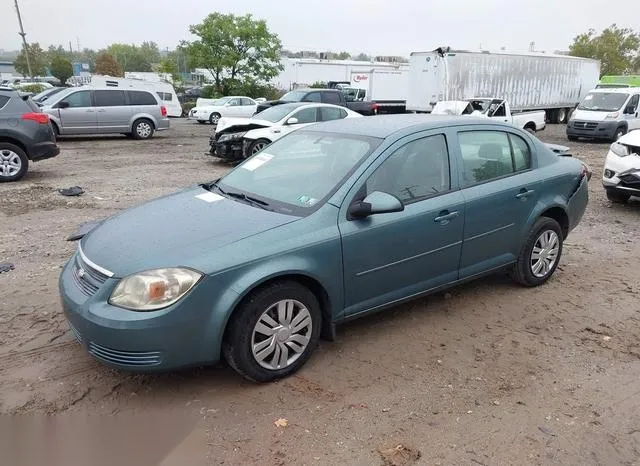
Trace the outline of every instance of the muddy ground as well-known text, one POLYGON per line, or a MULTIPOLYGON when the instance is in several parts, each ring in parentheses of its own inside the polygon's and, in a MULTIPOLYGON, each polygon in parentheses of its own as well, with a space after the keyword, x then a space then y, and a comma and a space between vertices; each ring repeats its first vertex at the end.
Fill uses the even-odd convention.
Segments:
POLYGON ((568 237, 559 270, 549 283, 537 289, 521 289, 502 276, 491 277, 339 327, 337 342, 323 342, 309 363, 294 377, 268 385, 255 385, 242 380, 226 367, 199 369, 165 375, 132 375, 112 370, 91 359, 73 339, 61 311, 57 289, 59 271, 76 246, 64 239, 79 223, 108 216, 128 207, 193 183, 214 179, 228 168, 204 155, 210 126, 173 119, 171 130, 144 142, 118 137, 66 139, 60 142, 62 153, 57 158, 35 164, 22 182, 0 185, 0 262, 14 262, 15 270, 0 275, 0 413, 33 413, 127 415, 190 415, 191 425, 166 444, 147 446, 168 464, 447 464, 505 465, 510 464, 640 464, 640 233, 640 201, 621 206, 606 201, 599 179, 608 144, 567 143, 562 126, 551 125, 540 135, 544 141, 568 145, 594 169, 588 210, 580 226, 568 237), (78 184, 87 191, 79 198, 62 197, 56 190, 78 184))

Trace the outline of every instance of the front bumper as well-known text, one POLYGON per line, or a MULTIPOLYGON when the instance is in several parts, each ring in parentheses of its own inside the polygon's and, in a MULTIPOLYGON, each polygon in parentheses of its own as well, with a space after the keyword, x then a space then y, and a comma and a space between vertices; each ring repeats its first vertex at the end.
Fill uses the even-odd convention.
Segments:
POLYGON ((246 139, 242 138, 220 142, 215 141, 212 136, 210 139, 210 155, 228 161, 237 161, 246 158, 250 141, 246 139))
POLYGON ((136 312, 123 309, 108 304, 108 299, 119 279, 102 277, 106 280, 99 286, 94 286, 96 273, 75 253, 63 269, 59 281, 59 290, 64 313, 76 338, 90 355, 111 367, 134 372, 147 372, 168 370, 198 365, 212 364, 218 361, 219 352, 210 347, 209 317, 203 304, 203 293, 202 282, 192 289, 189 294, 176 304, 165 309, 149 312, 136 312), (85 273, 78 273, 79 268, 86 269, 85 273))
POLYGON ((613 139, 614 136, 619 126, 619 121, 595 121, 571 120, 567 124, 566 133, 568 137, 579 137, 593 139, 613 139))
POLYGON ((60 149, 56 142, 47 141, 40 143, 36 144, 30 147, 28 153, 28 158, 34 162, 51 158, 55 157, 60 154, 60 149))
POLYGON ((633 154, 623 157, 618 156, 610 150, 607 155, 604 166, 602 180, 603 187, 606 189, 614 189, 624 191, 634 195, 640 194, 640 155, 633 154))

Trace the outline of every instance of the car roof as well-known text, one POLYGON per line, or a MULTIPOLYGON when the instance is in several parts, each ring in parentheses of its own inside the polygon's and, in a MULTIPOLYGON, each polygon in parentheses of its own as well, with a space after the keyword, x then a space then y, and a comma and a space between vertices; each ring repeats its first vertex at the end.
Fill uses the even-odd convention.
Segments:
POLYGON ((636 92, 640 92, 640 88, 638 87, 625 87, 623 88, 597 88, 592 90, 591 92, 606 93, 627 93, 625 94, 636 92))
POLYGON ((362 118, 343 119, 317 123, 304 130, 318 132, 329 132, 381 138, 386 138, 393 134, 404 130, 410 132, 420 131, 460 125, 483 125, 502 126, 511 128, 515 126, 483 118, 461 115, 393 114, 391 115, 379 115, 362 118))

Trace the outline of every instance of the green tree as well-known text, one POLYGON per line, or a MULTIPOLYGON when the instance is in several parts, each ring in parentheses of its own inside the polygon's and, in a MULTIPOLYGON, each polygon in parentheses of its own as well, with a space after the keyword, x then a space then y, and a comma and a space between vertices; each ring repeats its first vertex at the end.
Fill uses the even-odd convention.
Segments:
POLYGON ((97 74, 110 76, 115 77, 124 77, 124 73, 123 68, 113 55, 103 52, 96 57, 96 66, 95 71, 97 74))
POLYGON ((361 61, 371 61, 372 58, 368 55, 364 53, 361 53, 354 57, 354 60, 361 61))
POLYGON ((71 62, 65 56, 57 55, 51 59, 50 70, 52 75, 58 79, 63 86, 69 78, 73 75, 73 67, 71 62))
POLYGON ((246 82, 265 83, 277 75, 283 68, 280 62, 281 43, 277 35, 270 32, 264 20, 253 20, 252 15, 237 16, 230 14, 212 13, 199 24, 190 26, 190 32, 199 38, 195 41, 183 43, 190 67, 207 69, 212 75, 215 89, 221 94, 228 94, 230 90, 246 82))
POLYGON ((106 50, 108 53, 115 57, 118 62, 122 65, 124 71, 131 71, 148 72, 152 71, 152 66, 154 59, 159 62, 159 52, 155 43, 145 43, 144 48, 131 44, 114 43, 108 46, 106 50))
POLYGON ((614 23, 599 34, 593 29, 575 37, 569 48, 570 55, 580 57, 597 59, 601 61, 601 75, 616 75, 634 71, 638 64, 640 49, 640 35, 630 28, 620 28, 614 23))
POLYGON ((157 72, 161 73, 165 73, 170 75, 174 84, 182 80, 178 72, 178 67, 176 62, 169 57, 161 60, 157 68, 157 72))
MULTIPOLYGON (((33 76, 44 76, 46 73, 46 68, 48 63, 46 54, 45 53, 38 43, 27 44, 27 49, 29 58, 29 62, 33 76)), ((24 47, 14 61, 14 66, 17 72, 26 77, 29 73, 29 68, 27 63, 24 47)))
POLYGON ((335 59, 340 60, 347 60, 351 59, 351 54, 345 51, 342 51, 342 52, 335 54, 335 59))
POLYGON ((322 81, 316 81, 310 85, 310 88, 317 88, 326 89, 327 87, 327 83, 322 81))

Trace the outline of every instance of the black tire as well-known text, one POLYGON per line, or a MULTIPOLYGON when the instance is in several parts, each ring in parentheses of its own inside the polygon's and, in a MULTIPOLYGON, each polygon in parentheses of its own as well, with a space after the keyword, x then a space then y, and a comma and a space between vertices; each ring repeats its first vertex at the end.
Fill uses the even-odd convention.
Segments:
POLYGON ((514 280, 524 286, 533 287, 541 285, 547 281, 552 276, 556 269, 562 256, 563 244, 563 236, 561 227, 556 220, 548 217, 540 217, 533 226, 529 234, 524 242, 517 260, 513 267, 511 275, 514 280), (534 274, 533 270, 532 258, 533 250, 540 237, 545 233, 551 231, 557 236, 558 248, 555 262, 543 276, 538 276, 534 274))
POLYGON ((244 300, 233 314, 226 330, 222 348, 224 357, 230 366, 243 377, 254 382, 267 382, 282 378, 294 373, 308 360, 318 343, 321 331, 322 319, 320 304, 314 294, 307 288, 294 281, 283 281, 268 285, 253 292, 244 300), (277 369, 268 369, 260 365, 253 354, 252 346, 254 329, 260 318, 267 310, 277 303, 283 300, 294 300, 302 304, 309 312, 311 319, 311 328, 308 343, 296 360, 286 367, 277 369))
POLYGON ((52 128, 56 137, 56 138, 60 136, 60 131, 58 126, 55 122, 51 121, 52 128))
POLYGON ((145 118, 142 118, 135 121, 132 126, 132 134, 135 139, 140 140, 150 139, 154 133, 154 127, 153 122, 145 118))
POLYGON ((248 149, 248 156, 251 156, 258 152, 268 145, 271 144, 271 141, 267 139, 263 138, 259 139, 258 139, 251 143, 248 149))
POLYGON ((204 124, 208 121, 204 120, 198 120, 196 121, 200 124, 204 124))
POLYGON ((613 142, 617 141, 618 139, 627 133, 627 131, 625 127, 623 126, 621 126, 617 128, 612 139, 613 142))
POLYGON ((558 109, 554 112, 554 123, 559 124, 566 123, 567 113, 566 109, 562 108, 558 109))
POLYGON ((533 135, 537 134, 536 133, 535 128, 530 127, 532 126, 528 126, 524 128, 526 131, 533 135))
POLYGON ((217 125, 218 120, 222 117, 221 116, 219 113, 215 112, 214 111, 211 115, 210 113, 209 122, 209 123, 213 125, 217 125))
POLYGON ((574 136, 569 136, 568 134, 567 139, 570 141, 577 141, 578 139, 578 137, 574 136))
POLYGON ((0 182, 10 182, 19 180, 27 173, 29 164, 28 158, 25 152, 19 147, 13 144, 4 142, 0 142, 0 182))
POLYGON ((608 189, 605 191, 608 200, 615 203, 625 204, 630 199, 631 195, 628 193, 617 190, 612 189, 608 189))

